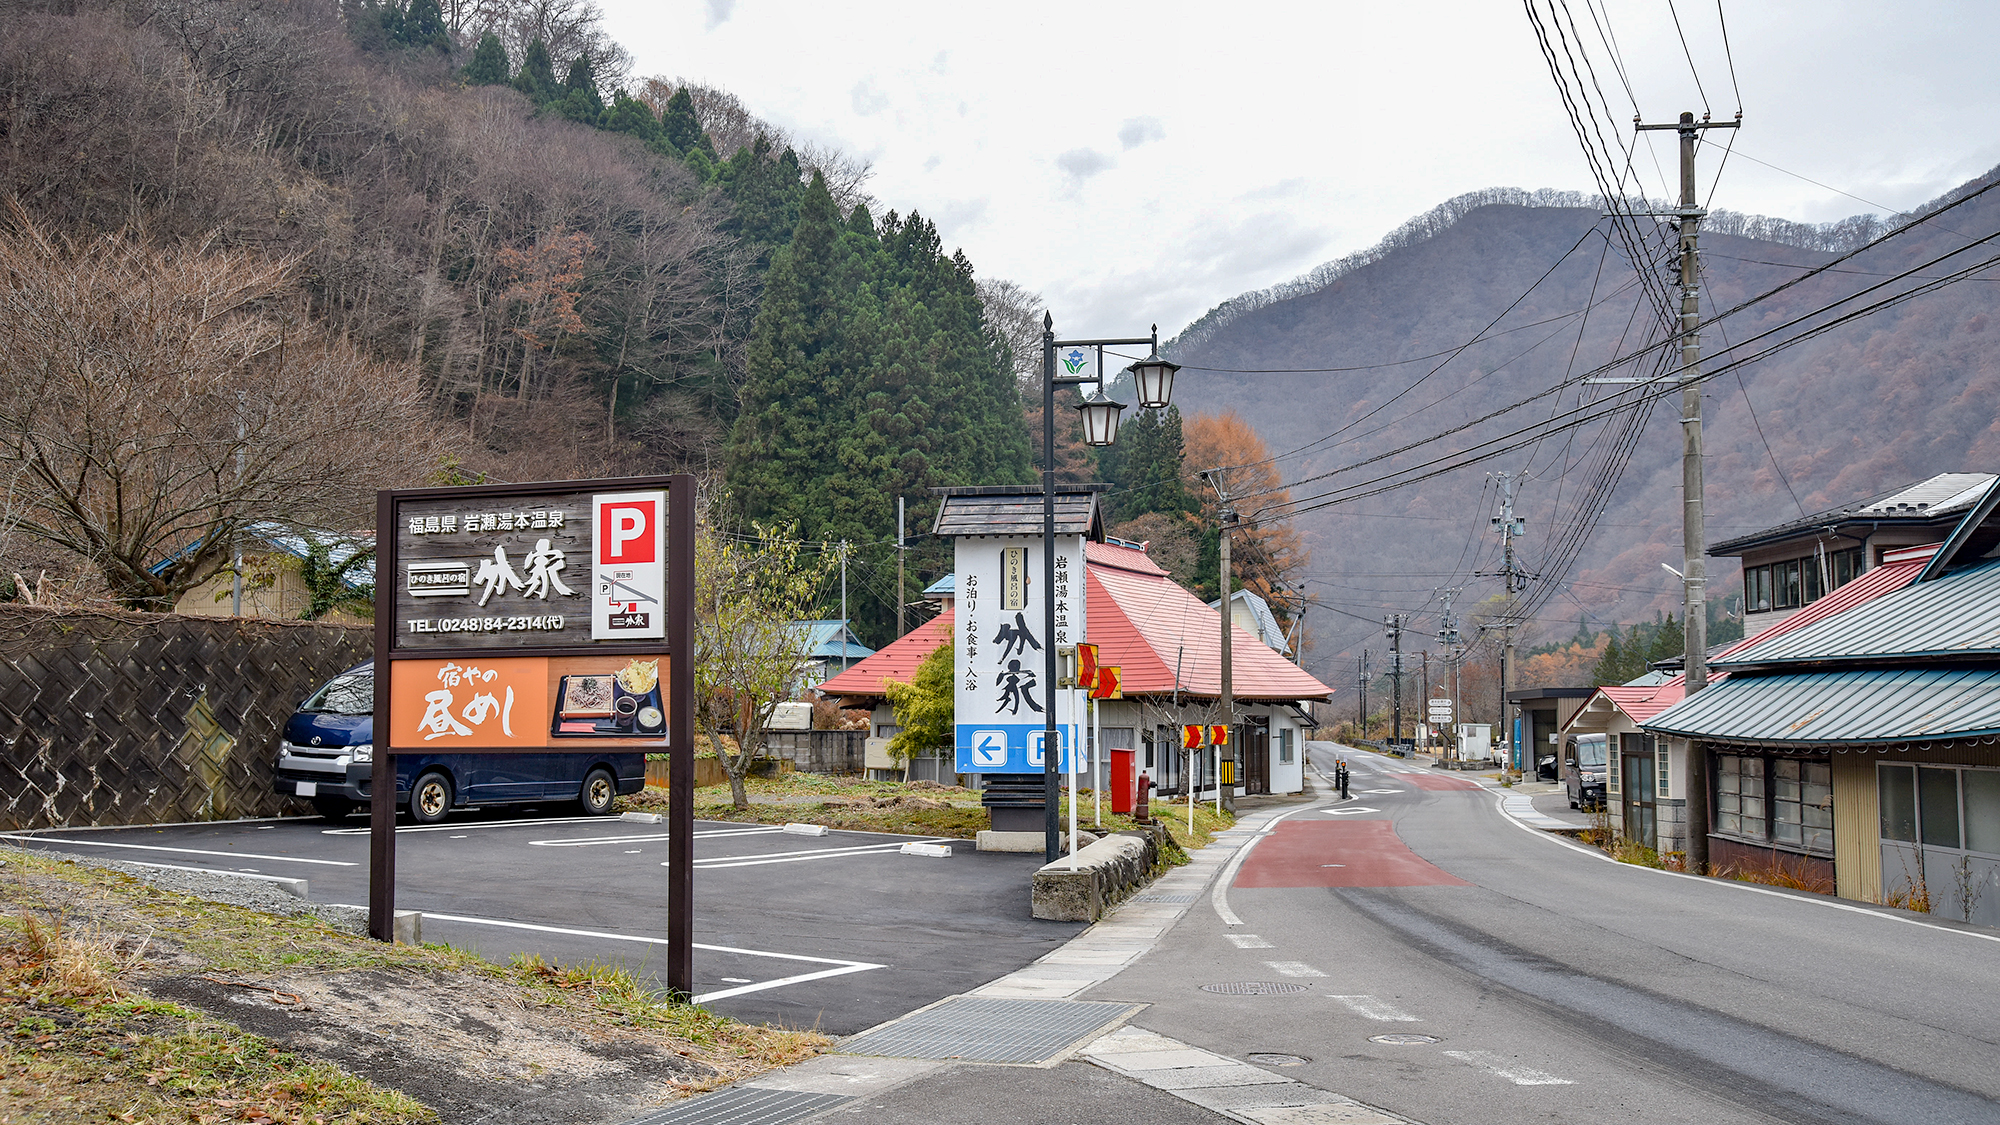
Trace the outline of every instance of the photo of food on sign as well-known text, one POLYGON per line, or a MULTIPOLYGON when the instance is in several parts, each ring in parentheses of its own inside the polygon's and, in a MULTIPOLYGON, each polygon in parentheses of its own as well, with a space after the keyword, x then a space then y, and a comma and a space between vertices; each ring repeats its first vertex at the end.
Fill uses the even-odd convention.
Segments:
POLYGON ((615 745, 641 745, 657 748, 665 743, 667 714, 662 687, 668 656, 581 655, 571 656, 397 660, 392 680, 390 725, 394 750, 520 750, 555 746, 579 738, 615 745))
POLYGON ((614 673, 571 673, 560 677, 550 734, 556 737, 629 737, 635 735, 657 735, 664 731, 665 713, 660 691, 659 660, 632 659, 614 673))

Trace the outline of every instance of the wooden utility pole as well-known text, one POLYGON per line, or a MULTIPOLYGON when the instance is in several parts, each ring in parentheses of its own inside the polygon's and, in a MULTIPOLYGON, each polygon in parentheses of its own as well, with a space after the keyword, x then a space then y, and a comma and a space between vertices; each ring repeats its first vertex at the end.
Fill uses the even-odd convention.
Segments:
MULTIPOLYGON (((1681 367, 1683 448, 1684 654, 1684 692, 1689 697, 1706 687, 1706 602, 1702 408, 1700 386, 1700 280, 1698 250, 1699 223, 1706 213, 1698 203, 1694 160, 1700 133, 1709 128, 1739 128, 1741 118, 1726 122, 1696 121, 1692 112, 1683 112, 1675 124, 1634 124, 1638 131, 1674 130, 1679 136, 1681 198, 1675 215, 1679 231, 1681 307, 1681 367)), ((1690 740, 1687 761, 1686 827, 1688 868, 1699 875, 1708 873, 1709 777, 1707 753, 1690 740)))
POLYGON ((1392 640, 1391 659, 1391 672, 1393 695, 1392 730, 1392 745, 1400 747, 1402 740, 1402 680, 1403 670, 1401 640, 1404 624, 1404 614, 1395 614, 1385 619, 1385 632, 1392 640))
POLYGON ((1367 695, 1369 651, 1364 647, 1361 660, 1359 679, 1357 718, 1358 739, 1365 740, 1367 735, 1367 710, 1366 699, 1367 695))

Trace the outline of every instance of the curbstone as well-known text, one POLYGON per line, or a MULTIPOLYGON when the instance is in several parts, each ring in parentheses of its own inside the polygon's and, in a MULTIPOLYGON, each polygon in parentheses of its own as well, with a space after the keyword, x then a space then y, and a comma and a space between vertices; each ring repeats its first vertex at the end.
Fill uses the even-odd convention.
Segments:
POLYGON ((1160 858, 1159 844, 1149 831, 1115 833, 1079 850, 1075 855, 1076 870, 1071 870, 1071 860, 1063 859, 1044 866, 1032 877, 1032 917, 1045 920, 1096 922, 1107 909, 1152 877, 1160 858))

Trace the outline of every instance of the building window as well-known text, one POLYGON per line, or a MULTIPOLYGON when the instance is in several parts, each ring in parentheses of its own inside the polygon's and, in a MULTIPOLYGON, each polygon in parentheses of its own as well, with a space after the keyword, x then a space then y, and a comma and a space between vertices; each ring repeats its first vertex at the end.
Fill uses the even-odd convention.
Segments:
POLYGON ((2000 769, 1883 764, 1878 771, 1878 800, 1881 818, 1881 836, 1885 840, 2000 856, 2000 769))
POLYGON ((1715 832, 1790 849, 1829 854, 1833 851, 1833 819, 1830 763, 1790 758, 1724 754, 1717 756, 1715 832))
POLYGON ((901 728, 899 724, 879 723, 875 725, 875 738, 892 738, 901 732, 901 728))
POLYGON ((1616 796, 1621 793, 1622 751, 1622 734, 1613 733, 1608 736, 1608 764, 1606 770, 1607 794, 1616 796))
POLYGON ((1747 612, 1761 612, 1792 609, 1811 603, 1863 573, 1862 549, 1857 547, 1839 551, 1831 551, 1744 569, 1744 595, 1747 612))
POLYGON ((1297 732, 1293 728, 1285 727, 1278 730, 1279 756, 1279 763, 1288 764, 1294 762, 1294 741, 1297 732))
POLYGON ((1655 751, 1656 757, 1655 775, 1657 779, 1657 797, 1661 799, 1670 798, 1670 773, 1671 751, 1665 740, 1658 740, 1655 751))

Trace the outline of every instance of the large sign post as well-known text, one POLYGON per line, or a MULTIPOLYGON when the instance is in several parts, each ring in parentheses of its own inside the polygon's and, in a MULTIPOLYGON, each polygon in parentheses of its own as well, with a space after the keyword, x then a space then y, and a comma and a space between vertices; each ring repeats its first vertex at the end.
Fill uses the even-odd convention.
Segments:
POLYGON ((960 537, 955 544, 957 624, 955 642, 955 681, 956 771, 964 773, 1039 775, 1045 772, 1048 709, 1053 707, 1060 750, 1056 771, 1067 772, 1079 742, 1079 693, 1061 684, 1044 683, 1045 645, 1067 650, 1085 637, 1083 538, 1079 535, 1058 536, 1055 559, 1056 635, 1043 637, 1045 618, 1041 537, 960 537))
POLYGON ((397 753, 505 753, 596 752, 608 747, 669 753, 668 986, 682 997, 692 992, 692 887, 694 484, 691 475, 592 481, 393 490, 378 493, 374 738, 369 927, 378 940, 393 938, 397 753))

